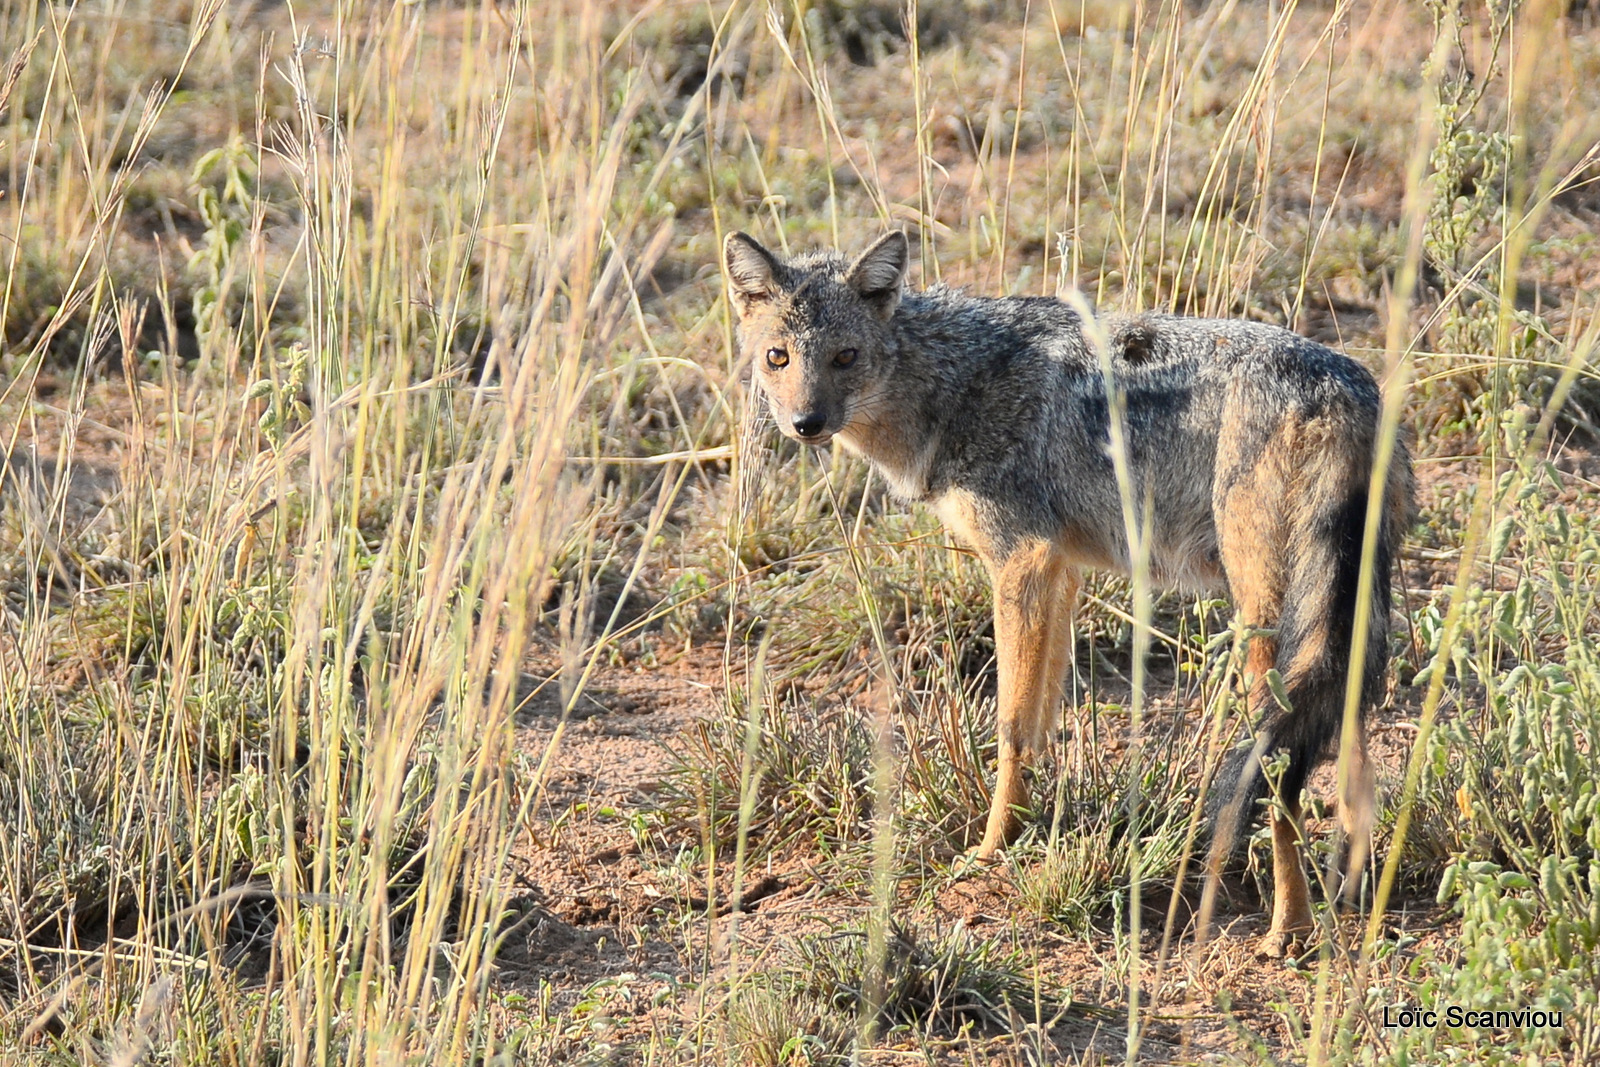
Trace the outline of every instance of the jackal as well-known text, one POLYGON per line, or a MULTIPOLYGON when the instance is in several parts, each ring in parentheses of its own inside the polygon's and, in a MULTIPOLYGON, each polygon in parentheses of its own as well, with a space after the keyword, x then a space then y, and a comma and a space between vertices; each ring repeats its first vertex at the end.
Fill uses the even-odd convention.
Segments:
MULTIPOLYGON (((900 498, 924 502, 983 560, 993 583, 998 687, 998 773, 979 856, 988 857, 1015 838, 1029 795, 1022 768, 1054 729, 1072 651, 1070 625, 1082 567, 1129 571, 1133 563, 1110 443, 1111 412, 1101 358, 1076 311, 1052 297, 984 299, 943 287, 907 293, 908 245, 903 233, 886 234, 852 262, 829 250, 783 259, 737 231, 726 237, 724 259, 741 342, 782 433, 813 446, 837 440, 872 463, 900 498)), ((1146 314, 1104 321, 1117 393, 1123 396, 1126 455, 1154 582, 1200 590, 1225 590, 1251 633, 1245 672, 1258 743, 1227 762, 1209 791, 1231 812, 1214 836, 1231 841, 1268 789, 1259 758, 1286 749, 1288 762, 1273 820, 1275 897, 1267 950, 1277 954, 1311 925, 1308 885, 1299 854, 1302 786, 1340 734, 1381 399, 1373 376, 1355 360, 1278 327, 1252 322, 1146 314), (1288 707, 1275 698, 1268 671, 1277 668, 1288 707)), ((1362 712, 1379 698, 1388 658, 1391 565, 1411 508, 1411 465, 1398 442, 1381 504, 1361 691, 1362 712)), ((1364 844, 1373 813, 1373 786, 1362 734, 1340 808, 1352 841, 1364 844)))

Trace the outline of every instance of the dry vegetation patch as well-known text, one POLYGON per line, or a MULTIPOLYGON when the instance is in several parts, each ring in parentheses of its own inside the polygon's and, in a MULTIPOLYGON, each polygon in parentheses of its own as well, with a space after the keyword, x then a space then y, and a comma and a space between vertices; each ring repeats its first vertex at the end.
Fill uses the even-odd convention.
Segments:
MULTIPOLYGON (((0 8, 0 271, 0 1063, 498 1063, 1593 1062, 1600 1053, 1600 751, 1600 376, 1599 372, 1600 33, 1589 5, 1527 1, 1144 4, 1114 0, 872 0, 344 5, 109 0, 0 8), (1242 723, 1228 606, 1169 594, 1156 602, 1146 692, 1133 687, 1136 607, 1127 580, 1096 577, 1080 614, 1071 691, 1024 840, 996 870, 967 864, 993 766, 994 640, 983 573, 926 512, 897 503, 849 456, 800 450, 772 433, 737 361, 716 249, 734 227, 778 247, 859 246, 889 226, 913 237, 916 278, 998 295, 1084 291, 1098 307, 1247 317, 1284 324, 1364 359, 1383 380, 1417 455, 1422 509, 1401 563, 1391 694, 1372 725, 1384 796, 1373 867, 1347 913, 1318 909, 1323 938, 1289 964, 1254 958, 1270 842, 1259 834, 1224 876, 1212 938, 1200 944, 1201 783, 1242 723), (1382 1010, 1406 1004, 1562 1011, 1561 1028, 1384 1028, 1382 1010)), ((1326 868, 1336 819, 1314 801, 1308 853, 1326 868)))

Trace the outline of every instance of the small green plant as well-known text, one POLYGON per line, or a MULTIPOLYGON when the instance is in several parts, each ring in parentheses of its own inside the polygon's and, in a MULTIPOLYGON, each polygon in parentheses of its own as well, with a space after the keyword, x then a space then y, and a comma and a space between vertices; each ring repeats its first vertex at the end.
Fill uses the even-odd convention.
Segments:
POLYGON ((848 707, 819 708, 807 701, 786 702, 757 716, 753 747, 754 766, 748 779, 744 775, 748 710, 740 698, 728 702, 725 713, 713 720, 697 722, 684 747, 679 750, 661 796, 660 816, 668 827, 702 827, 723 848, 734 845, 743 804, 750 802, 748 835, 757 856, 807 842, 832 850, 863 835, 871 809, 872 738, 861 715, 848 707), (741 782, 751 796, 741 795, 741 782))
POLYGON ((239 312, 245 287, 235 261, 246 238, 255 204, 259 164, 237 133, 224 144, 201 155, 193 167, 189 182, 195 191, 197 209, 205 228, 200 244, 187 266, 197 282, 192 299, 192 314, 199 334, 211 334, 239 312))
POLYGON ((309 380, 310 354, 304 344, 293 344, 282 353, 274 368, 274 377, 261 379, 251 385, 243 398, 246 403, 259 400, 266 401, 257 425, 273 449, 282 449, 289 433, 309 419, 311 412, 305 401, 305 391, 309 380))
POLYGON ((726 1009, 728 1063, 753 1067, 792 1067, 848 1064, 854 1031, 850 1016, 825 1000, 793 988, 794 983, 782 977, 775 980, 753 977, 729 996, 726 1009))
POLYGON ((1188 826, 1184 811, 1149 799, 1142 808, 1145 815, 1137 829, 1124 817, 1086 820, 1087 825, 1073 826, 1070 819, 1060 837, 1033 850, 1016 850, 1009 869, 1021 900, 1028 910, 1073 932, 1086 932, 1094 922, 1108 917, 1136 875, 1145 884, 1171 882, 1183 853, 1188 826), (1138 835, 1137 854, 1133 846, 1132 836, 1138 835))

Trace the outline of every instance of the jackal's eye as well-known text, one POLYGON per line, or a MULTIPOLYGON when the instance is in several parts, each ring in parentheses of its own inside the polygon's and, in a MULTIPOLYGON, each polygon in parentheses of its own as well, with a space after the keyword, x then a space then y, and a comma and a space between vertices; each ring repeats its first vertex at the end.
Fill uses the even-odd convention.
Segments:
POLYGON ((768 350, 766 354, 766 361, 769 368, 780 369, 788 365, 789 361, 789 354, 784 348, 774 347, 768 350))
POLYGON ((843 348, 835 356, 833 360, 834 365, 841 368, 845 368, 850 366, 856 361, 858 354, 858 350, 854 348, 843 348))

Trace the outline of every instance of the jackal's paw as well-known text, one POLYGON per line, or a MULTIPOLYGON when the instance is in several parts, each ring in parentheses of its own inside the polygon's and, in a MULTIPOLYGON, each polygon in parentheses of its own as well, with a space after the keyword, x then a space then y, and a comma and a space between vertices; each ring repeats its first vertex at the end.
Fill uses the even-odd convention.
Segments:
POLYGON ((958 858, 956 869, 962 873, 968 873, 993 867, 1000 862, 1003 845, 992 844, 986 840, 983 844, 968 849, 958 858))
POLYGON ((1278 960, 1287 959, 1297 959, 1305 955, 1312 947, 1311 938, 1312 930, 1308 928, 1297 929, 1271 930, 1256 942, 1256 954, 1258 958, 1278 960))

